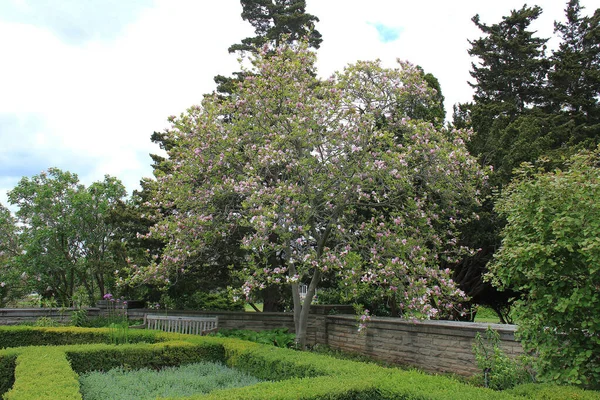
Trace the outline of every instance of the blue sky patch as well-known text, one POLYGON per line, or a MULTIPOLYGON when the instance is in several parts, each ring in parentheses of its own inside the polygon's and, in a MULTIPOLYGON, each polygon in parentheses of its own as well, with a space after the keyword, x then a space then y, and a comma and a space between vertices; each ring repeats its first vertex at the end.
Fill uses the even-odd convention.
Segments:
POLYGON ((48 29, 61 40, 71 45, 81 45, 90 40, 111 40, 117 37, 128 24, 136 20, 142 10, 153 5, 154 0, 25 0, 21 1, 11 0, 2 0, 0 4, 0 19, 9 22, 26 24, 48 29))
MULTIPOLYGON (((40 114, 32 113, 15 114, 11 113, 0 113, 0 155, 0 177, 6 182, 16 182, 25 176, 29 177, 35 175, 51 167, 56 167, 82 175, 92 172, 99 161, 88 155, 78 153, 69 149, 63 149, 59 152, 55 151, 49 151, 46 146, 37 147, 34 143, 36 134, 44 133, 47 128, 44 118, 40 114)), ((0 189, 12 189, 12 187, 5 187, 0 185, 0 189)))
POLYGON ((392 42, 398 39, 403 30, 403 27, 396 27, 388 26, 378 22, 379 23, 368 23, 372 26, 377 30, 379 36, 379 40, 384 43, 392 42))

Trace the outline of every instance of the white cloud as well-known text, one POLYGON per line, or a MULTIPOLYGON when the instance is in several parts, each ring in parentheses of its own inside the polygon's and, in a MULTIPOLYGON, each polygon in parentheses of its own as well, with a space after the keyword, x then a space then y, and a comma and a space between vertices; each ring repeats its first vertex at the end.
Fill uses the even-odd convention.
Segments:
MULTIPOLYGON (((251 26, 240 18, 241 6, 237 0, 211 2, 187 0, 157 0, 152 7, 143 9, 128 25, 121 27, 115 40, 97 39, 75 46, 63 41, 46 27, 0 21, 0 37, 10 39, 0 41, 3 62, 0 66, 0 114, 13 114, 18 117, 34 114, 43 119, 43 127, 34 132, 16 131, 9 136, 0 129, 4 149, 29 149, 41 159, 56 162, 59 167, 77 172, 87 185, 108 173, 122 179, 129 190, 134 189, 140 178, 151 174, 149 153, 159 151, 150 141, 150 135, 167 127, 167 117, 200 102, 202 95, 214 89, 213 77, 218 74, 227 75, 237 70, 236 56, 227 54, 227 47, 253 34, 251 26), (81 165, 81 160, 88 160, 90 165, 81 165)), ((318 65, 322 75, 327 75, 358 59, 382 59, 385 65, 391 65, 397 57, 420 65, 440 79, 448 111, 453 103, 469 101, 472 92, 467 84, 471 60, 467 53, 468 41, 481 35, 469 19, 478 12, 483 22, 496 23, 512 9, 522 7, 522 0, 507 0, 501 2, 426 0, 411 2, 392 0, 372 0, 367 3, 357 0, 307 0, 307 11, 320 18, 317 28, 323 36, 318 65), (394 42, 382 43, 370 22, 403 29, 401 35, 394 42)), ((553 19, 561 18, 566 1, 543 0, 544 14, 536 24, 542 36, 551 36, 553 19)), ((0 202, 5 203, 6 183, 15 179, 0 176, 0 202)), ((597 0, 581 1, 591 13, 597 0)))

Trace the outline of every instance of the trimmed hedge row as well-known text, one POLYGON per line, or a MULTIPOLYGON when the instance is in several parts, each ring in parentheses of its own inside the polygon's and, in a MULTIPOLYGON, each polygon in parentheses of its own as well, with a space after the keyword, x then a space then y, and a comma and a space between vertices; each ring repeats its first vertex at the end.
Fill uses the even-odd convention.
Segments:
MULTIPOLYGON (((283 399, 374 400, 449 400, 468 399, 473 400, 576 399, 585 400, 600 399, 600 393, 585 391, 575 388, 540 385, 525 385, 509 391, 501 392, 470 386, 448 377, 428 375, 417 371, 404 371, 392 368, 384 368, 377 365, 337 359, 327 356, 272 347, 235 339, 156 333, 153 337, 159 343, 149 344, 113 345, 99 344, 46 347, 13 348, 0 351, 0 379, 9 379, 14 370, 14 386, 4 395, 7 400, 81 399, 77 374, 93 370, 107 370, 119 365, 131 368, 172 366, 205 360, 224 362, 228 365, 269 381, 242 388, 217 390, 208 394, 193 396, 187 399, 214 400, 218 399, 245 400, 283 399)), ((74 341, 79 341, 86 334, 85 330, 62 328, 59 332, 53 331, 58 344, 70 341, 65 331, 72 330, 74 341)), ((46 340, 50 341, 49 328, 27 328, 20 331, 43 332, 46 340)), ((102 337, 102 333, 92 329, 94 338, 102 337)), ((0 327, 0 342, 3 335, 0 327)))
MULTIPOLYGON (((209 394, 190 397, 190 399, 230 399, 234 400, 275 399, 377 399, 436 400, 469 399, 475 400, 517 399, 517 397, 503 393, 467 385, 451 378, 429 375, 416 371, 403 371, 376 365, 336 359, 326 356, 278 348, 239 341, 223 341, 228 365, 252 374, 261 379, 273 380, 248 387, 215 391, 209 394), (289 379, 281 380, 282 375, 289 379)), ((192 341, 199 340, 193 337, 192 341)))
POLYGON ((2 395, 8 391, 14 384, 14 375, 16 366, 16 362, 17 354, 11 354, 7 352, 6 354, 0 356, 0 398, 2 398, 2 395))
MULTIPOLYGON (((111 344, 111 332, 109 328, 89 328, 67 327, 45 327, 17 326, 5 326, 0 329, 0 348, 7 348, 29 346, 60 345, 102 343, 111 344)), ((131 343, 137 343, 141 342, 152 343, 168 340, 172 340, 164 337, 161 333, 156 331, 138 330, 133 329, 129 331, 128 338, 131 343)))
POLYGON ((64 351, 58 347, 50 348, 30 347, 32 348, 24 348, 19 352, 16 361, 14 386, 3 396, 4 400, 81 400, 82 398, 79 388, 78 376, 71 368, 64 351))
POLYGON ((183 341, 174 341, 154 344, 116 345, 102 344, 34 347, 24 347, 0 351, 0 359, 12 357, 16 358, 16 367, 14 371, 14 384, 10 390, 4 394, 4 400, 36 400, 81 399, 79 388, 78 374, 92 370, 107 370, 123 364, 133 369, 144 367, 158 368, 166 366, 174 366, 207 360, 216 361, 223 361, 224 355, 223 347, 212 345, 203 346, 183 341))
POLYGON ((567 386, 560 386, 553 384, 536 384, 530 383, 521 385, 507 391, 507 392, 521 397, 519 398, 529 398, 543 400, 596 400, 600 399, 600 392, 596 391, 586 391, 578 388, 567 386))
POLYGON ((144 368, 159 369, 163 367, 178 366, 202 361, 225 362, 223 347, 218 345, 199 345, 183 341, 173 341, 154 344, 121 345, 117 346, 101 344, 82 346, 72 346, 64 347, 64 351, 74 371, 79 374, 94 371, 106 371, 121 366, 131 369, 139 369, 144 368))

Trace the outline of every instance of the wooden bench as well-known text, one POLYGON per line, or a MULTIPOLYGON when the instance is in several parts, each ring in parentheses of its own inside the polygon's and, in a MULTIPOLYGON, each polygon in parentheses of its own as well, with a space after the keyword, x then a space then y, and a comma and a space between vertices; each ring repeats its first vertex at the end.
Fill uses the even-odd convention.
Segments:
POLYGON ((144 314, 144 326, 148 329, 161 330, 161 331, 185 334, 195 334, 204 335, 211 332, 215 332, 218 328, 218 317, 203 317, 181 316, 168 316, 164 315, 144 314))

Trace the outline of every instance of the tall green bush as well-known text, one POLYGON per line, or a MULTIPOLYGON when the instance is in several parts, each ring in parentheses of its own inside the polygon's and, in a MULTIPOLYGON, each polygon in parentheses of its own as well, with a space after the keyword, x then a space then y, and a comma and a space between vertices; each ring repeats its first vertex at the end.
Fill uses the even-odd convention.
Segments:
POLYGON ((516 305, 515 310, 519 326, 520 337, 526 350, 537 353, 536 367, 542 379, 600 389, 600 277, 600 148, 593 152, 582 152, 568 160, 566 169, 549 172, 534 169, 531 164, 524 164, 515 179, 504 192, 497 204, 497 210, 509 221, 503 231, 502 246, 490 268, 492 281, 501 288, 511 288, 523 293, 516 305))

